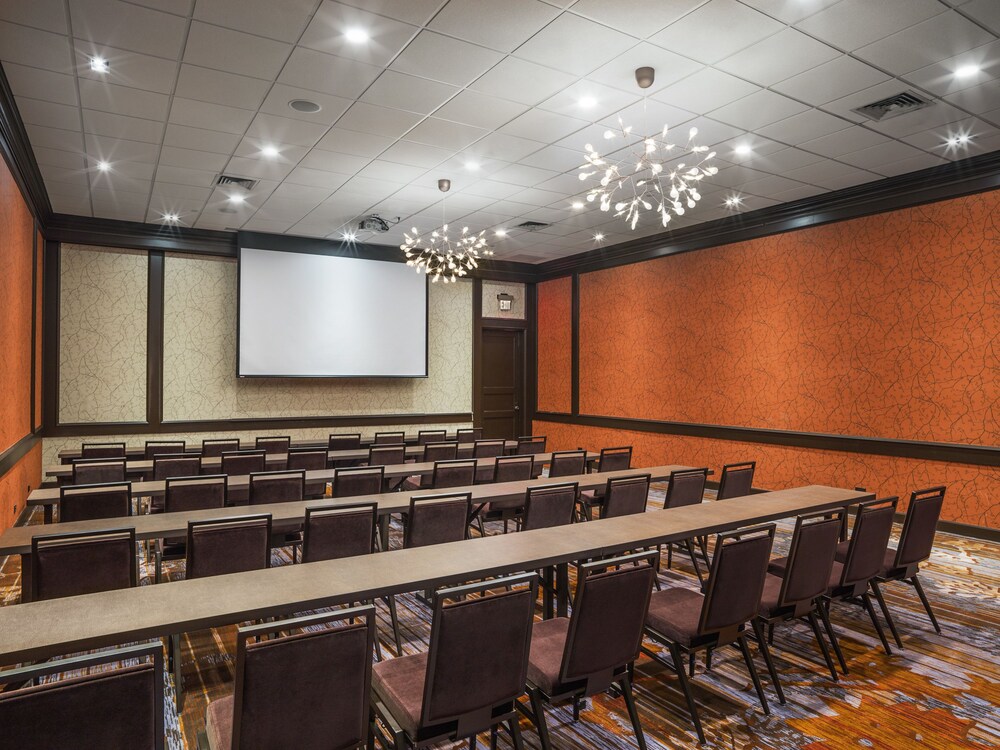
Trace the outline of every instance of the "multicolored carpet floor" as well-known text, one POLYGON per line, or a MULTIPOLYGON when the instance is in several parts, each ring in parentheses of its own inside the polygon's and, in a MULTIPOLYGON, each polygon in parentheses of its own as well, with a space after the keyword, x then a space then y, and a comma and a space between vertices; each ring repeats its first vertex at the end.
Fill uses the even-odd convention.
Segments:
MULTIPOLYGON (((758 655, 757 662, 772 709, 770 717, 762 713, 740 655, 734 648, 716 653, 710 673, 700 659, 693 687, 707 737, 705 748, 820 749, 982 748, 1000 745, 1000 546, 942 533, 921 578, 944 631, 936 635, 910 586, 888 583, 885 593, 906 648, 886 657, 863 610, 850 605, 834 605, 832 615, 851 673, 832 682, 806 624, 789 624, 777 629, 773 652, 788 701, 780 706, 758 655)), ((173 705, 173 688, 169 676, 165 687, 169 749, 196 748, 207 702, 232 691, 235 647, 235 626, 187 634, 181 639, 186 696, 183 713, 178 717, 173 705)), ((636 668, 635 695, 650 749, 699 747, 673 671, 643 656, 636 668)), ((636 748, 635 740, 622 699, 603 694, 589 700, 576 723, 569 705, 547 709, 549 727, 554 748, 636 748)), ((430 611, 413 596, 397 597, 405 654, 428 648, 430 611)), ((20 585, 19 559, 7 558, 0 567, 0 604, 17 603, 20 585)), ((693 586, 697 583, 686 557, 675 555, 673 570, 662 569, 661 584, 693 586)), ((392 654, 392 633, 386 608, 378 604, 380 634, 386 655, 392 654)), ((781 524, 774 554, 785 552, 792 524, 781 524)), ((522 719, 526 747, 539 748, 537 732, 522 719)), ((271 565, 292 564, 288 550, 276 550, 271 565)), ((183 576, 183 562, 164 565, 170 579, 183 576)), ((649 510, 662 507, 662 487, 654 486, 649 510)), ((152 584, 152 565, 142 559, 142 585, 152 584)), ((400 544, 401 529, 394 525, 393 546, 400 544)), ((28 521, 40 524, 40 512, 28 521)), ((510 746, 502 735, 501 747, 510 746)))

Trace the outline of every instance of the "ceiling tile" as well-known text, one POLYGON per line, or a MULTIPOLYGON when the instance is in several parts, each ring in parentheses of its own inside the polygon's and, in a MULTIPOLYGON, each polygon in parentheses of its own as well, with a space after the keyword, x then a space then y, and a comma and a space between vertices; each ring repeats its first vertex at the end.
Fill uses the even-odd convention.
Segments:
POLYGON ((702 4, 705 0, 630 0, 626 2, 608 3, 604 0, 578 0, 572 7, 572 12, 640 39, 644 39, 657 32, 682 17, 702 4))
POLYGON ((300 165, 291 171, 286 178, 286 182, 335 190, 341 186, 349 179, 347 175, 306 167, 300 165))
POLYGON ((706 63, 714 63, 781 30, 783 25, 761 13, 733 0, 712 0, 649 38, 651 42, 683 56, 706 63))
POLYGON ((839 160, 860 168, 869 169, 874 169, 881 165, 921 155, 921 150, 914 147, 898 141, 893 141, 842 155, 839 160))
POLYGON ((69 39, 65 36, 0 21, 0 62, 12 62, 62 73, 73 73, 73 64, 69 39))
POLYGON ((811 109, 764 127, 757 130, 758 134, 790 145, 795 145, 805 141, 835 132, 851 126, 851 122, 815 109, 811 109))
POLYGON ((970 0, 962 4, 961 11, 963 14, 971 17, 988 28, 995 34, 1000 35, 1000 5, 993 0, 970 0))
POLYGON ((37 146, 32 148, 36 160, 39 165, 43 164, 68 169, 78 170, 86 168, 88 164, 86 156, 77 151, 68 151, 37 146))
POLYGON ((80 129, 80 109, 76 106, 71 106, 33 99, 20 99, 17 103, 22 122, 26 124, 39 125, 67 130, 80 129))
POLYGON ((394 140, 369 133, 356 132, 334 127, 317 143, 317 148, 364 157, 374 157, 391 145, 394 140))
POLYGON ((995 80, 953 93, 945 97, 946 100, 974 114, 981 114, 1000 107, 1000 84, 995 80))
POLYGON ((107 82, 165 94, 173 94, 179 64, 174 61, 106 47, 77 40, 75 44, 76 58, 76 71, 79 77, 103 82, 107 82), (97 54, 109 62, 109 72, 103 74, 90 70, 89 60, 97 54))
POLYGON ((369 157, 357 156, 314 148, 307 153, 298 164, 302 167, 347 175, 352 175, 370 161, 369 157))
POLYGON ((579 76, 584 75, 601 66, 637 43, 634 38, 578 16, 563 14, 518 48, 514 53, 519 58, 579 76))
POLYGON ((762 90, 711 112, 711 116, 726 123, 748 130, 753 130, 806 110, 807 106, 769 90, 762 90))
POLYGON ((0 5, 0 20, 7 21, 61 34, 69 33, 66 18, 66 7, 63 0, 5 0, 0 5))
POLYGON ((393 182, 408 183, 420 177, 426 173, 426 168, 405 165, 376 159, 360 170, 357 175, 362 177, 393 182))
POLYGON ((657 100, 699 114, 704 114, 760 90, 758 86, 713 68, 705 68, 672 85, 652 97, 657 100))
POLYGON ((501 3, 493 0, 450 0, 431 22, 429 28, 490 48, 507 52, 513 51, 558 15, 558 10, 538 0, 505 0, 501 3))
POLYGON ((275 138, 262 138, 252 135, 248 135, 240 141, 233 154, 234 156, 250 158, 255 160, 282 165, 292 166, 300 161, 308 152, 309 148, 280 141, 275 138), (267 155, 263 152, 265 148, 274 149, 277 153, 273 155, 267 155))
POLYGON ((267 81, 182 63, 176 89, 175 95, 185 98, 246 109, 258 109, 271 84, 267 81))
POLYGON ((299 200, 314 206, 328 198, 332 190, 325 187, 302 185, 292 183, 279 185, 272 194, 272 197, 276 199, 299 200))
POLYGON ((536 141, 497 132, 488 135, 476 143, 476 152, 484 157, 504 161, 515 162, 540 149, 544 144, 536 141))
POLYGON ((516 184, 523 187, 532 187, 542 182, 557 176, 557 172, 519 164, 513 164, 497 172, 490 177, 492 181, 516 184))
POLYGON ((952 93, 1000 78, 1000 41, 995 41, 904 75, 906 80, 939 96, 943 96, 952 93), (970 75, 956 76, 955 71, 968 66, 974 66, 980 70, 970 75))
POLYGON ((989 144, 991 139, 999 132, 997 128, 977 118, 965 118, 961 120, 932 128, 904 137, 904 141, 916 147, 949 159, 964 158, 983 151, 982 144, 989 144), (966 136, 971 139, 970 143, 959 145, 948 143, 949 138, 966 136))
POLYGON ((786 175, 787 177, 834 190, 870 181, 879 178, 877 174, 848 165, 832 161, 825 161, 790 171, 786 175))
POLYGON ((211 188, 199 187, 163 182, 159 182, 153 185, 152 196, 155 198, 167 198, 171 199, 186 198, 191 200, 192 202, 203 203, 209 198, 213 191, 211 188))
POLYGON ((794 29, 787 28, 717 63, 715 67, 763 86, 768 86, 815 67, 841 55, 838 51, 794 29))
POLYGON ((89 79, 79 79, 79 89, 82 105, 87 108, 153 120, 166 120, 169 104, 169 96, 159 93, 105 83, 89 79))
POLYGON ((68 105, 78 105, 78 100, 75 80, 72 76, 32 67, 24 66, 9 62, 5 62, 3 68, 15 97, 31 97, 68 105))
POLYGON ((237 74, 271 80, 275 78, 291 52, 291 45, 196 21, 192 22, 184 55, 184 62, 237 74))
POLYGON ((81 168, 73 169, 69 169, 47 165, 39 165, 39 170, 46 182, 53 181, 81 186, 85 186, 89 184, 87 171, 81 168))
POLYGON ((404 74, 387 69, 365 92, 361 100, 370 103, 425 114, 429 114, 459 91, 456 87, 404 74))
POLYGON ((309 147, 313 146, 328 130, 327 126, 268 114, 257 114, 245 135, 271 142, 284 143, 309 147))
POLYGON ((83 114, 84 131, 89 133, 132 140, 158 143, 162 140, 164 127, 161 122, 142 119, 84 109, 83 114))
POLYGON ((530 155, 530 163, 534 166, 559 172, 567 172, 571 171, 575 174, 576 170, 585 163, 582 152, 578 150, 553 145, 544 148, 530 155))
POLYGON ((447 102, 434 113, 436 117, 488 129, 495 129, 515 118, 527 110, 527 105, 483 94, 470 90, 464 90, 447 102))
POLYGON ((785 23, 793 24, 840 1, 841 0, 741 0, 745 4, 765 13, 785 23))
POLYGON ((178 148, 170 146, 165 146, 160 150, 159 163, 161 164, 186 168, 196 168, 209 169, 215 171, 221 171, 228 161, 228 155, 178 148))
POLYGON ((475 79, 502 59, 502 55, 495 51, 425 30, 419 33, 416 37, 396 58, 389 68, 396 71, 455 85, 464 85, 475 79))
POLYGON ((254 117, 253 111, 177 97, 173 97, 169 119, 173 123, 186 126, 219 131, 234 134, 242 134, 247 128, 254 117))
POLYGON ((655 79, 652 85, 643 92, 649 96, 701 69, 702 64, 643 41, 587 75, 587 80, 607 85, 634 95, 642 93, 635 80, 635 70, 640 67, 653 67, 655 71, 655 79))
POLYGON ((442 4, 440 0, 406 0, 402 2, 398 0, 344 0, 345 4, 365 9, 371 12, 413 24, 422 25, 426 24, 442 4))
POLYGON ((300 45, 322 52, 382 67, 387 66, 420 29, 415 26, 331 0, 324 0, 299 41, 300 45), (368 40, 362 43, 352 42, 346 38, 345 31, 359 29, 368 34, 368 40))
POLYGON ((54 212, 83 216, 92 216, 89 195, 73 197, 53 193, 49 184, 47 185, 50 201, 54 212))
POLYGON ((217 173, 213 171, 176 167, 160 164, 157 168, 155 179, 157 183, 163 182, 194 187, 211 188, 214 183, 217 173))
POLYGON ((155 164, 159 153, 160 147, 159 143, 150 143, 126 140, 91 134, 86 134, 85 139, 86 152, 93 161, 107 161, 113 164, 117 162, 144 163, 155 164))
POLYGON ((947 163, 946 159, 930 154, 924 153, 919 156, 906 159, 896 162, 879 166, 873 170, 885 176, 894 176, 913 172, 947 163))
POLYGON ((996 40, 993 35, 955 12, 951 11, 931 18, 855 51, 855 55, 895 75, 901 75, 941 61, 996 40))
POLYGON ((898 31, 946 11, 946 6, 936 0, 880 0, 877 4, 866 0, 843 0, 838 3, 796 24, 798 28, 843 50, 852 51, 898 31))
POLYGON ((498 97, 533 106, 574 82, 575 78, 566 73, 512 57, 508 57, 470 85, 470 88, 490 96, 498 97))
POLYGON ((793 169, 820 161, 824 157, 795 148, 789 148, 766 155, 756 162, 765 171, 781 174, 793 169))
POLYGON ((231 153, 239 142, 240 136, 235 134, 231 134, 174 124, 168 124, 165 131, 163 143, 167 145, 198 150, 205 150, 217 153, 231 153))
POLYGON ((337 127, 360 132, 383 136, 394 139, 401 136, 423 119, 422 115, 397 109, 392 109, 357 101, 337 123, 337 127))
POLYGON ((800 145, 803 149, 834 158, 850 152, 857 151, 875 145, 886 143, 889 139, 880 134, 859 126, 854 126, 849 128, 824 136, 804 142, 800 145))
POLYGON ((387 149, 380 155, 381 159, 395 163, 419 167, 426 169, 437 166, 452 156, 453 150, 449 148, 439 148, 427 145, 405 141, 398 141, 387 149))
POLYGON ((190 16, 192 7, 194 0, 129 0, 136 4, 176 15, 185 16, 190 16))
POLYGON ((278 3, 271 0, 197 0, 193 16, 199 20, 244 32, 285 42, 295 42, 302 33, 320 0, 282 0, 278 3))
POLYGON ((539 109, 531 109, 511 122, 499 129, 501 133, 548 143, 562 139, 580 130, 588 125, 587 121, 565 116, 539 109))
POLYGON ((588 80, 581 80, 567 87, 555 95, 537 105, 539 108, 581 120, 592 122, 600 120, 608 116, 640 101, 640 90, 636 85, 635 92, 627 93, 619 89, 594 83, 588 80))
POLYGON ((74 36, 99 44, 173 60, 178 59, 184 46, 188 23, 184 18, 117 0, 89 0, 85 2, 68 2, 74 36))
POLYGON ((405 135, 405 140, 443 148, 449 147, 458 150, 462 150, 485 135, 489 132, 483 129, 431 117, 424 120, 416 126, 405 135))
POLYGON ((775 90, 814 105, 822 105, 845 96, 866 87, 888 80, 889 76, 872 67, 847 56, 842 56, 773 86, 775 90))
POLYGON ((464 189, 465 192, 475 195, 492 198, 498 200, 505 199, 522 190, 521 186, 515 184, 498 182, 490 180, 479 180, 472 185, 464 189))

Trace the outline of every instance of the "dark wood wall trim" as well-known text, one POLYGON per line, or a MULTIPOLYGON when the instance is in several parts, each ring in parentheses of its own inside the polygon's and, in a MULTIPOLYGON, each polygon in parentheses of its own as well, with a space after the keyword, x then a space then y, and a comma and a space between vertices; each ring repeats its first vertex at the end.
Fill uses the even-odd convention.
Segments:
POLYGON ((163 408, 164 287, 164 253, 160 251, 149 252, 148 263, 147 333, 147 383, 146 392, 147 422, 151 425, 159 424, 162 420, 163 408))
POLYGON ((579 414, 580 388, 579 358, 580 348, 580 278, 578 273, 573 273, 571 284, 571 412, 575 415, 579 414))
POLYGON ((31 329, 30 340, 31 354, 29 395, 30 399, 29 412, 29 429, 34 430, 39 417, 36 413, 36 387, 38 360, 36 355, 38 340, 42 333, 38 328, 38 319, 37 310, 39 290, 38 265, 38 259, 43 250, 39 245, 39 225, 36 220, 33 227, 32 238, 31 305, 31 329))
POLYGON ((39 443, 40 439, 38 434, 32 433, 22 438, 0 454, 0 478, 11 470, 35 445, 39 443))
POLYGON ((537 403, 537 338, 535 321, 537 320, 537 301, 536 286, 533 282, 525 286, 525 361, 526 365, 525 400, 525 434, 530 434, 537 403))
POLYGON ((673 231, 640 238, 606 248, 587 251, 536 266, 537 280, 599 270, 648 260, 668 255, 703 249, 914 206, 1000 188, 1000 150, 951 163, 737 215, 673 231))
POLYGON ((482 367, 481 363, 482 351, 482 330, 483 326, 482 305, 482 279, 473 279, 473 287, 472 314, 473 320, 472 343, 472 392, 473 426, 483 427, 482 387, 482 367))
POLYGON ((44 223, 52 213, 51 205, 45 188, 43 179, 33 152, 10 86, 2 67, 0 65, 0 151, 23 195, 27 204, 35 219, 44 223))
POLYGON ((59 394, 59 364, 60 274, 60 248, 59 243, 46 239, 43 263, 43 322, 42 343, 43 347, 42 366, 42 422, 44 427, 51 427, 57 423, 59 394))
POLYGON ((656 433, 834 451, 908 458, 933 461, 988 466, 1000 466, 1000 446, 981 446, 803 432, 693 423, 540 412, 535 415, 536 420, 593 427, 656 433))

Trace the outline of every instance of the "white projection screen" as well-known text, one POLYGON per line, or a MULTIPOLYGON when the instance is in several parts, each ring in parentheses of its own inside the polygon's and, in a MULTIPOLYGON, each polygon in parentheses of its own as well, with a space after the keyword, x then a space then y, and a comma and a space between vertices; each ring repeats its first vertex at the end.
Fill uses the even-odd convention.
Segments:
POLYGON ((400 263, 325 255, 241 248, 239 259, 238 377, 427 377, 427 277, 400 263))

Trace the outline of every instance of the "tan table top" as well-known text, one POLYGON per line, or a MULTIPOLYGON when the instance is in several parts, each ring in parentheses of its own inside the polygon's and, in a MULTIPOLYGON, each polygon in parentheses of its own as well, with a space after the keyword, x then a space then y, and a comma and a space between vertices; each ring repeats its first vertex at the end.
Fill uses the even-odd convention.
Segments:
POLYGON ((842 506, 870 498, 870 494, 824 486, 807 486, 699 505, 540 530, 476 538, 465 541, 324 562, 289 565, 276 568, 0 607, 0 664, 10 664, 167 635, 303 611, 390 594, 422 590, 442 585, 587 558, 842 506))

